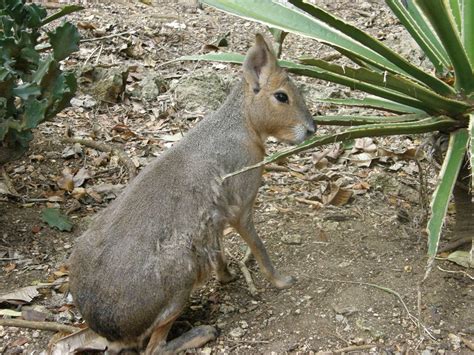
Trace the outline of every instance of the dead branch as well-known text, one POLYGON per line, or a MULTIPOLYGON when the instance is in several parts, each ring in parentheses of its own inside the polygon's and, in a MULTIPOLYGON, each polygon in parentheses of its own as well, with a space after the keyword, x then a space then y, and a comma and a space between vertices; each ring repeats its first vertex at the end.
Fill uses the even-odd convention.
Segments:
POLYGON ((107 144, 84 139, 76 138, 72 138, 66 137, 61 140, 66 143, 76 143, 92 148, 105 152, 109 152, 114 154, 118 156, 119 160, 126 166, 129 174, 129 179, 132 180, 137 174, 135 165, 129 157, 128 157, 124 151, 112 146, 107 145, 107 144))
POLYGON ((49 322, 31 321, 20 319, 0 319, 0 326, 4 326, 24 328, 42 330, 55 332, 74 333, 82 329, 76 327, 54 322, 49 322))
POLYGON ((377 347, 377 345, 371 344, 367 344, 363 345, 354 345, 342 348, 336 350, 332 350, 332 353, 337 354, 338 354, 355 351, 367 350, 372 348, 377 347))

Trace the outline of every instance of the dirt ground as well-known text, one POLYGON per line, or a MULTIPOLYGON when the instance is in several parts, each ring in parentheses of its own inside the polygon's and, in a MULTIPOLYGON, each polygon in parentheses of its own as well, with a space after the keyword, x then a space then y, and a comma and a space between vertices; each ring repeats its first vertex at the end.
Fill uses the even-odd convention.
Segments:
MULTIPOLYGON (((298 282, 289 290, 277 291, 262 276, 253 260, 247 264, 259 293, 252 296, 237 263, 246 252, 243 243, 233 231, 227 230, 225 241, 232 267, 239 276, 238 281, 223 286, 213 280, 192 295, 190 305, 171 334, 176 335, 193 325, 210 324, 219 328, 220 336, 201 349, 188 353, 338 353, 349 352, 391 354, 417 353, 428 354, 469 353, 474 343, 474 288, 466 269, 447 261, 438 260, 427 280, 419 286, 426 270, 425 193, 420 194, 421 180, 430 188, 436 176, 436 165, 428 159, 421 160, 422 178, 417 163, 396 158, 403 152, 421 147, 428 153, 427 136, 391 138, 360 142, 352 147, 332 146, 303 153, 267 170, 255 208, 257 228, 275 264, 281 271, 295 276, 298 282), (391 157, 373 156, 363 163, 356 159, 372 145, 379 149, 394 152, 391 157), (335 189, 352 192, 351 197, 336 207, 327 199, 335 189)), ((87 5, 85 10, 69 17, 78 26, 84 39, 81 49, 65 63, 66 67, 82 72, 81 89, 73 106, 52 121, 39 126, 29 152, 21 159, 8 164, 5 168, 19 196, 0 196, 0 295, 37 284, 39 295, 26 305, 1 304, 0 310, 21 311, 25 319, 79 325, 82 321, 67 291, 67 271, 64 266, 75 240, 95 213, 105 207, 128 180, 128 171, 122 160, 98 146, 90 147, 69 143, 62 138, 69 136, 92 139, 108 147, 117 146, 129 156, 134 166, 140 169, 175 141, 221 101, 231 81, 237 78, 239 67, 212 63, 169 62, 181 56, 205 52, 227 33, 228 47, 220 50, 245 53, 257 31, 268 34, 264 27, 218 12, 206 6, 202 10, 181 2, 158 0, 152 7, 139 2, 105 2, 87 5), (125 90, 111 99, 98 99, 89 85, 95 80, 86 74, 89 66, 108 69, 126 66, 128 73, 125 90), (71 232, 61 232, 42 221, 41 212, 46 207, 59 207, 75 224, 71 232), (153 99, 136 90, 149 77, 157 78, 153 99), (63 181, 74 175, 74 191, 66 191, 63 181)), ((427 65, 382 1, 322 1, 316 1, 341 17, 363 28, 421 66, 427 65)), ((0 326, 0 352, 4 354, 38 354, 46 350, 53 333, 39 330, 0 326)), ((318 103, 318 97, 347 97, 351 90, 315 80, 295 78, 305 94, 311 110, 320 114, 367 113, 366 109, 350 109, 318 103)), ((316 42, 288 35, 282 57, 294 59, 303 54, 329 58, 335 51, 316 42)), ((449 240, 452 214, 450 210, 444 241, 449 240)), ((268 146, 270 152, 285 146, 271 141, 268 146)), ((320 132, 327 132, 330 128, 320 127, 320 132)))

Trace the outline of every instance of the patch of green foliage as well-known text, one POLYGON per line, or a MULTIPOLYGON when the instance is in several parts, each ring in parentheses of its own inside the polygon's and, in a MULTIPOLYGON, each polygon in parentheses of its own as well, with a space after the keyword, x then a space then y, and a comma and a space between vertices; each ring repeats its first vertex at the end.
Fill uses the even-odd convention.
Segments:
POLYGON ((38 126, 41 122, 50 119, 70 104, 70 100, 74 96, 77 86, 74 73, 61 70, 61 61, 78 49, 80 37, 77 28, 69 22, 64 22, 50 32, 43 29, 46 24, 69 13, 82 9, 78 6, 68 6, 48 17, 47 11, 42 7, 35 4, 25 4, 25 0, 0 0, 0 164, 19 157, 25 152, 32 138, 32 129, 38 126), (46 32, 47 38, 41 35, 46 32))

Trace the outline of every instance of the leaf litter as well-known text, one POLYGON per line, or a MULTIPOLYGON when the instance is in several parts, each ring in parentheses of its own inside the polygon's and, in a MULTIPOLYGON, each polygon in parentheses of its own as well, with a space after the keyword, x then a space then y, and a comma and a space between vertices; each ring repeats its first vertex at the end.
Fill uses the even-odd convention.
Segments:
MULTIPOLYGON (((424 241, 420 229, 422 215, 418 203, 418 166, 413 159, 424 163, 423 149, 418 148, 424 137, 355 140, 350 144, 335 144, 288 159, 279 170, 267 172, 256 205, 257 227, 278 267, 298 277, 298 285, 288 291, 276 292, 261 277, 255 264, 249 261, 248 268, 260 292, 257 297, 250 296, 242 279, 223 287, 214 281, 191 297, 191 308, 182 317, 191 323, 216 324, 223 335, 205 349, 230 353, 334 350, 350 344, 369 344, 376 342, 389 351, 419 347, 418 333, 397 310, 396 302, 359 287, 331 286, 311 281, 309 274, 338 279, 358 278, 404 290, 404 300, 416 305, 416 275, 423 272, 424 241), (226 336, 234 329, 243 335, 236 344, 226 336), (397 211, 403 206, 408 213, 400 220, 397 211), (358 309, 350 314, 337 314, 340 309, 358 309), (402 334, 403 341, 396 338, 392 334, 402 334)), ((166 2, 158 6, 147 6, 136 3, 119 4, 105 1, 72 16, 79 24, 84 39, 79 54, 68 59, 65 66, 83 69, 81 89, 72 108, 61 113, 57 119, 40 127, 30 153, 7 170, 21 194, 28 198, 21 210, 10 211, 6 204, 0 206, 0 213, 18 223, 7 222, 0 251, 8 249, 7 256, 26 255, 6 263, 8 274, 0 276, 6 281, 0 291, 7 291, 45 279, 52 284, 29 302, 48 305, 56 313, 55 320, 65 324, 78 324, 82 320, 67 293, 67 270, 61 268, 79 231, 76 227, 69 235, 55 230, 67 226, 62 219, 66 217, 83 227, 90 217, 118 195, 128 181, 127 171, 115 153, 81 145, 57 142, 54 138, 65 135, 119 145, 140 169, 181 138, 184 133, 201 119, 204 113, 199 102, 196 110, 183 110, 190 96, 176 97, 173 87, 199 68, 213 68, 219 77, 236 78, 239 68, 215 63, 166 63, 184 54, 196 54, 210 44, 222 51, 215 39, 225 38, 231 51, 245 52, 255 31, 266 31, 261 27, 205 8, 201 10, 166 2), (49 204, 55 208, 51 226, 41 222, 40 211, 49 204), (157 73, 164 83, 146 85, 143 79, 157 73), (94 76, 108 79, 107 84, 93 90, 94 76), (30 225, 43 226, 36 233, 30 225)), ((449 302, 453 301, 459 309, 467 309, 462 280, 438 274, 424 290, 426 297, 423 315, 438 332, 442 345, 423 340, 419 349, 454 350, 453 345, 442 324, 454 325, 461 334, 470 334, 465 311, 454 319, 449 302), (433 290, 443 298, 442 302, 429 294, 433 290), (457 291, 446 295, 445 289, 457 291)), ((378 36, 380 27, 393 43, 398 43, 396 22, 379 3, 366 8, 366 2, 335 2, 323 0, 322 4, 378 36), (351 10, 354 6, 370 16, 358 16, 351 10)), ((318 94, 311 97, 312 111, 320 110, 326 114, 373 114, 366 109, 348 109, 319 103, 317 97, 344 97, 350 95, 347 89, 299 78, 303 85, 316 88, 318 94)), ((49 339, 47 335, 33 338, 32 332, 7 330, 6 342, 13 349, 44 350, 49 339)), ((295 58, 311 49, 323 56, 333 51, 313 42, 298 41, 288 36, 283 54, 295 58)), ((225 246, 237 261, 245 255, 239 239, 232 230, 227 230, 225 246)), ((87 336, 73 335, 70 346, 85 347, 87 336)), ((213 85, 218 97, 226 97, 226 86, 213 85)), ((270 153, 283 146, 269 142, 270 153)), ((213 96, 213 91, 196 93, 200 96, 213 96)))

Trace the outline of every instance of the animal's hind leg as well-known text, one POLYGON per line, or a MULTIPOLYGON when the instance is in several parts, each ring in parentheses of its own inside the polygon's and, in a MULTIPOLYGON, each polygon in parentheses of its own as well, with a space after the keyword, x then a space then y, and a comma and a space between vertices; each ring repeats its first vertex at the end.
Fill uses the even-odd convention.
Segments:
POLYGON ((184 350, 201 347, 208 342, 217 338, 218 333, 214 327, 207 325, 204 325, 193 328, 179 337, 172 340, 167 343, 161 348, 161 352, 152 353, 155 355, 162 354, 174 354, 184 350))
POLYGON ((172 325, 177 317, 173 317, 169 322, 159 325, 154 329, 147 346, 145 351, 145 355, 160 355, 165 353, 164 348, 166 343, 166 339, 170 330, 172 325))

